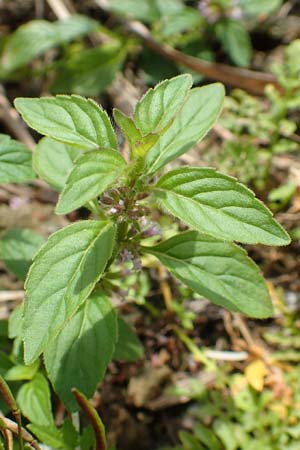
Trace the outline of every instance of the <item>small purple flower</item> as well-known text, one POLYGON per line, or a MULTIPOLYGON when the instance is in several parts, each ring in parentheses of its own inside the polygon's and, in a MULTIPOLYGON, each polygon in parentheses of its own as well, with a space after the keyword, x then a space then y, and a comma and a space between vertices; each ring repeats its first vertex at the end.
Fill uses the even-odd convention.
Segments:
POLYGON ((27 199, 24 199, 20 197, 14 196, 10 199, 9 205, 11 209, 16 210, 23 206, 27 203, 28 203, 27 199))
POLYGON ((150 223, 148 228, 143 232, 144 237, 150 237, 158 235, 161 233, 161 229, 159 225, 154 223, 150 223))
POLYGON ((118 211, 118 209, 114 207, 112 207, 111 209, 110 207, 109 213, 112 214, 116 214, 118 211))

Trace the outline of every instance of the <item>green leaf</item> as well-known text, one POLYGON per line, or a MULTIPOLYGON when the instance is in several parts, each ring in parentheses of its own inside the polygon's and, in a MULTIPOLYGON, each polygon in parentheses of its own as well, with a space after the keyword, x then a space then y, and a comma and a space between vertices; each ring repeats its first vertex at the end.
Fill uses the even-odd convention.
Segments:
POLYGON ((49 377, 56 391, 68 409, 73 410, 79 409, 71 390, 74 386, 83 392, 87 397, 92 397, 96 388, 98 382, 100 382, 104 375, 108 364, 112 357, 117 337, 117 324, 116 315, 108 299, 103 294, 95 293, 86 301, 53 341, 48 344, 44 354, 44 359, 49 377))
POLYGON ((250 244, 260 243, 268 245, 287 245, 290 241, 289 236, 273 218, 271 213, 260 201, 256 199, 254 193, 238 182, 235 178, 224 175, 211 168, 183 167, 169 172, 162 177, 154 187, 154 196, 166 210, 194 228, 221 239, 237 241, 250 244))
POLYGON ((110 0, 107 4, 106 8, 114 13, 141 20, 145 22, 150 23, 158 19, 160 15, 159 10, 154 0, 139 0, 138 7, 137 6, 136 0, 110 0))
POLYGON ((77 445, 78 447, 80 435, 79 434, 75 428, 70 418, 66 418, 68 419, 64 419, 63 425, 61 429, 63 440, 67 446, 68 447, 72 449, 76 449, 77 445))
POLYGON ((158 133, 166 127, 174 117, 183 104, 192 85, 192 77, 188 74, 184 74, 159 83, 154 89, 150 88, 137 104, 134 113, 134 121, 137 127, 142 133, 144 135, 151 133, 158 133))
POLYGON ((132 159, 143 157, 159 138, 159 134, 150 134, 143 136, 140 130, 136 126, 133 120, 129 117, 124 114, 120 111, 114 108, 113 113, 114 117, 118 125, 121 129, 124 135, 129 143, 131 152, 132 159))
POLYGON ((97 96, 109 86, 121 68, 126 54, 126 50, 119 42, 106 44, 99 47, 82 50, 75 54, 71 54, 70 59, 56 64, 56 76, 50 90, 55 93, 73 93, 86 96, 97 96))
POLYGON ((248 32, 244 25, 240 22, 236 20, 231 20, 227 19, 226 21, 219 22, 216 27, 216 32, 219 39, 220 39, 225 50, 228 54, 233 62, 239 66, 246 67, 250 65, 252 54, 252 47, 250 37, 248 32))
POLYGON ((35 361, 34 363, 28 366, 22 365, 16 365, 9 369, 5 375, 5 381, 10 381, 31 380, 34 377, 37 372, 39 368, 39 361, 35 361))
POLYGON ((35 257, 27 278, 25 285, 27 295, 24 306, 24 348, 26 365, 33 362, 57 335, 67 321, 72 317, 79 307, 90 294, 105 269, 107 262, 111 256, 115 237, 115 228, 112 223, 104 221, 90 221, 81 221, 68 226, 52 235, 35 257))
POLYGON ((180 431, 179 433, 179 437, 183 445, 184 449, 185 450, 205 450, 205 449, 193 434, 190 433, 185 431, 180 431))
POLYGON ((58 95, 54 97, 30 98, 17 98, 14 103, 26 123, 31 127, 40 133, 59 141, 78 146, 83 149, 87 150, 101 148, 99 147, 117 149, 117 139, 109 119, 105 111, 93 100, 74 95, 70 96, 64 95, 58 95))
POLYGON ((244 13, 249 16, 266 15, 271 13, 277 9, 282 5, 283 1, 281 0, 240 0, 240 5, 244 13))
POLYGON ((93 429, 90 424, 83 429, 83 430, 80 437, 80 446, 81 450, 90 450, 95 448, 95 434, 93 429))
POLYGON ((22 25, 13 33, 9 37, 4 47, 1 59, 1 69, 5 75, 29 63, 31 60, 44 53, 51 48, 68 42, 74 39, 82 36, 95 30, 98 24, 95 21, 85 16, 75 15, 63 21, 51 22, 44 20, 34 20, 22 25))
POLYGON ((27 427, 38 439, 41 442, 53 449, 73 450, 68 447, 65 442, 63 438, 62 432, 53 425, 52 426, 46 425, 29 424, 27 427))
POLYGON ((80 157, 75 161, 74 166, 68 178, 65 186, 60 196, 55 210, 57 214, 66 214, 82 206, 89 201, 95 198, 103 192, 111 185, 119 179, 126 166, 126 162, 123 158, 117 151, 109 149, 102 149, 89 152, 80 157))
POLYGON ((123 360, 133 362, 142 357, 144 352, 144 349, 139 339, 136 334, 128 324, 118 315, 118 338, 115 349, 113 357, 114 360, 123 360))
POLYGON ((23 415, 33 423, 39 425, 51 426, 53 423, 49 385, 46 379, 42 374, 38 373, 33 380, 22 385, 17 396, 17 402, 23 415))
POLYGON ((0 134, 0 183, 21 183, 35 179, 36 175, 32 169, 32 152, 28 150, 26 146, 4 134, 0 134))
POLYGON ((58 191, 62 190, 66 182, 68 176, 72 168, 73 168, 75 159, 83 153, 79 148, 53 140, 53 139, 45 137, 40 140, 35 149, 33 156, 33 165, 34 169, 39 176, 41 178, 49 183, 52 187, 58 191))
POLYGON ((46 240, 40 235, 29 229, 23 229, 13 228, 3 232, 0 236, 0 255, 8 269, 16 275, 20 280, 25 280, 26 276, 34 255, 46 240))
POLYGON ((8 336, 11 340, 17 337, 21 334, 22 328, 22 320, 24 309, 24 302, 18 304, 10 315, 9 317, 8 326, 8 336))
POLYGON ((220 442, 215 435, 211 430, 200 423, 195 424, 194 432, 195 436, 199 439, 200 442, 206 445, 209 449, 210 450, 221 450, 221 446, 220 442))
POLYGON ((185 32, 190 32, 195 29, 198 31, 203 26, 204 19, 199 13, 198 9, 191 7, 185 7, 185 8, 166 15, 159 21, 158 25, 158 29, 159 35, 165 38, 174 38, 174 36, 178 35, 185 32))
POLYGON ((232 311, 237 311, 248 315, 252 317, 265 318, 272 315, 272 303, 264 280, 258 268, 243 249, 234 244, 221 241, 207 235, 201 234, 195 231, 189 231, 173 237, 153 247, 143 247, 143 251, 155 256, 179 279, 197 293, 207 298, 216 304, 232 311))
POLYGON ((117 124, 120 128, 122 132, 131 145, 134 145, 135 143, 140 141, 143 137, 140 130, 137 128, 132 118, 131 118, 127 116, 121 111, 114 107, 113 111, 113 115, 115 120, 117 124))
POLYGON ((10 357, 9 358, 8 354, 0 350, 0 374, 3 378, 4 377, 8 370, 12 368, 13 364, 10 357))
POLYGON ((160 169, 169 162, 186 152, 195 145, 198 141, 204 137, 216 121, 221 111, 224 98, 224 86, 218 83, 215 83, 204 87, 192 89, 189 94, 183 106, 171 125, 164 134, 161 135, 156 143, 148 152, 145 160, 147 173, 152 174, 160 169))

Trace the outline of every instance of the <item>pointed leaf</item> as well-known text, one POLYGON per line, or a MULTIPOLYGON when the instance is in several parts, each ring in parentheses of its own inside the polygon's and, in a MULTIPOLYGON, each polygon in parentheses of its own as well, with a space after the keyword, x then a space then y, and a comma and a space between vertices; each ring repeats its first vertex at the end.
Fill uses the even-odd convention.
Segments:
POLYGON ((186 152, 191 148, 207 134, 216 121, 221 111, 224 98, 224 86, 218 83, 215 83, 204 87, 195 88, 190 91, 184 104, 171 125, 160 137, 154 146, 148 152, 146 158, 146 167, 147 173, 151 174, 157 171, 169 162, 186 152))
POLYGON ((192 85, 192 77, 188 74, 184 74, 165 81, 160 83, 154 88, 149 89, 139 102, 137 103, 134 114, 134 122, 143 135, 146 135, 150 133, 157 133, 164 129, 174 117, 183 104, 188 92, 192 85))
POLYGON ((80 148, 60 142, 54 140, 46 137, 40 140, 35 149, 33 156, 33 165, 34 169, 39 176, 41 178, 49 183, 52 187, 58 191, 62 190, 66 182, 68 176, 74 164, 75 159, 83 153, 83 152, 80 148))
POLYGON ((49 377, 56 391, 68 409, 73 410, 79 409, 73 395, 71 389, 75 387, 81 391, 88 397, 92 397, 97 385, 102 379, 104 375, 108 364, 112 357, 117 337, 117 324, 116 315, 109 301, 103 294, 95 293, 85 302, 52 342, 47 347, 44 354, 44 359, 49 377))
POLYGON ((143 136, 142 136, 141 132, 136 126, 132 118, 131 118, 127 116, 121 111, 114 107, 113 111, 113 115, 116 122, 122 131, 122 132, 131 145, 133 145, 141 140, 143 136))
POLYGON ((113 114, 116 121, 130 145, 131 155, 133 159, 144 157, 147 152, 155 143, 158 140, 159 136, 158 134, 150 134, 143 136, 140 130, 136 126, 133 120, 129 117, 124 114, 120 111, 114 108, 113 114))
POLYGON ((112 184, 117 181, 126 167, 126 163, 122 156, 117 151, 109 149, 90 151, 77 159, 60 196, 56 209, 56 214, 66 214, 82 206, 89 201, 97 197, 103 192, 112 184))
POLYGON ((15 101, 15 106, 22 116, 25 122, 31 127, 40 133, 59 141, 78 146, 85 150, 100 148, 117 148, 117 140, 109 119, 105 111, 97 104, 93 100, 74 95, 70 96, 64 95, 58 95, 54 97, 30 98, 17 98, 15 101))
POLYGON ((218 23, 215 29, 218 37, 222 43, 223 46, 226 52, 234 63, 242 67, 246 67, 250 65, 252 54, 252 47, 250 37, 248 32, 243 23, 237 20, 228 19, 218 23))
POLYGON ((153 247, 143 247, 143 251, 154 255, 178 278, 197 293, 204 296, 216 304, 232 311, 237 311, 248 315, 252 317, 263 318, 269 317, 272 313, 272 305, 265 282, 258 268, 253 261, 249 258, 244 250, 234 244, 221 241, 207 235, 201 234, 195 231, 189 231, 173 237, 153 247))
POLYGON ((0 134, 0 183, 21 183, 35 179, 36 175, 32 169, 32 152, 28 150, 26 146, 4 134, 0 134))
POLYGON ((73 315, 84 301, 90 294, 104 270, 113 248, 115 235, 115 228, 112 223, 104 221, 79 221, 53 234, 35 257, 26 281, 26 297, 24 309, 24 343, 25 361, 28 365, 37 358, 53 338, 55 338, 64 325, 73 315))
POLYGON ((259 243, 270 245, 285 245, 290 242, 290 238, 280 225, 274 220, 271 213, 260 201, 256 199, 254 193, 231 177, 222 174, 211 168, 184 167, 169 172, 160 179, 154 188, 154 196, 166 210, 199 231, 202 231, 218 238, 252 244, 259 243))

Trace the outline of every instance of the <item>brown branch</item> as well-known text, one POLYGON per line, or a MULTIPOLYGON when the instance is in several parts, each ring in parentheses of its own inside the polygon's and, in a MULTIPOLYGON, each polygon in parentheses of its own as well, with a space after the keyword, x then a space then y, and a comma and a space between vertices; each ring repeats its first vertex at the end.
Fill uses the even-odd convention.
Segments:
POLYGON ((71 14, 65 4, 60 0, 47 0, 47 2, 50 7, 56 16, 61 20, 65 20, 69 18, 71 14))
MULTIPOLYGON (((22 429, 22 436, 23 440, 27 442, 36 450, 41 450, 41 449, 37 442, 34 438, 28 431, 23 428, 22 429)), ((7 418, 5 418, 1 417, 1 421, 4 423, 5 427, 13 433, 17 435, 18 433, 18 424, 13 421, 7 418)))
POLYGON ((14 136, 19 140, 25 144, 30 150, 33 150, 35 146, 35 142, 24 123, 17 112, 13 107, 7 97, 3 85, 0 84, 0 119, 14 136))
POLYGON ((107 450, 107 445, 105 432, 105 428, 100 417, 95 409, 84 395, 77 389, 73 387, 72 392, 78 404, 86 415, 90 422, 95 434, 96 442, 96 450, 107 450))
POLYGON ((280 86, 275 77, 271 74, 240 68, 233 67, 228 65, 208 62, 185 54, 177 50, 166 44, 160 43, 154 39, 150 32, 141 22, 135 21, 125 23, 127 29, 142 39, 145 45, 162 56, 176 63, 188 67, 196 72, 214 80, 222 82, 230 86, 240 88, 257 95, 262 95, 267 84, 273 84, 276 88, 280 90, 280 86))
POLYGON ((0 303, 2 302, 15 301, 19 301, 24 299, 25 293, 23 290, 18 290, 12 291, 6 290, 4 291, 0 291, 0 303))

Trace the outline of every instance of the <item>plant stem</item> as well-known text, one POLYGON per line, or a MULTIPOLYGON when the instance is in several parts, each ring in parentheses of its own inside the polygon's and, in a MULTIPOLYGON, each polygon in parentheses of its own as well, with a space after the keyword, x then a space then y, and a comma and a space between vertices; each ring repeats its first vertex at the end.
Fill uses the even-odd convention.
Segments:
POLYGON ((94 430, 96 439, 96 450, 107 450, 107 446, 105 433, 105 429, 101 419, 95 409, 90 403, 86 397, 79 391, 75 388, 73 388, 72 391, 75 397, 77 402, 89 419, 94 430))
POLYGON ((0 392, 6 404, 7 404, 16 420, 18 427, 19 448, 20 450, 24 450, 24 446, 22 434, 22 429, 21 416, 20 411, 15 400, 11 391, 8 385, 5 381, 1 375, 0 378, 0 392))
POLYGON ((97 216, 97 218, 104 220, 107 220, 107 216, 106 215, 101 209, 95 200, 90 200, 86 205, 86 206, 91 212, 97 216))

